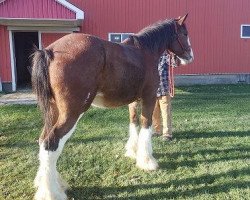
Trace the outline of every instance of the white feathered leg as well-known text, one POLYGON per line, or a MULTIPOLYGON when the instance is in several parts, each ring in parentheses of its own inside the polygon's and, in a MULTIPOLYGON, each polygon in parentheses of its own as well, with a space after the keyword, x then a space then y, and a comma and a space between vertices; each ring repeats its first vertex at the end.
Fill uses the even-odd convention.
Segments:
MULTIPOLYGON (((40 162, 39 170, 35 179, 35 186, 37 187, 37 191, 35 195, 35 199, 38 200, 66 200, 67 198, 64 188, 61 184, 59 177, 60 176, 56 169, 56 166, 57 160, 61 152, 60 153, 59 148, 55 151, 49 151, 45 150, 43 142, 40 146, 39 158, 40 162)), ((58 143, 61 145, 61 142, 58 143)))
MULTIPOLYGON (((76 127, 77 122, 76 122, 72 129, 63 137, 59 140, 58 147, 55 151, 50 151, 45 149, 45 146, 43 142, 40 145, 39 158, 40 164, 38 172, 34 182, 35 187, 37 187, 37 191, 35 195, 35 200, 66 200, 67 198, 65 191, 68 187, 67 183, 63 180, 61 178, 56 168, 57 161, 63 149, 64 145, 66 142, 70 137, 74 131, 76 127)), ((81 115, 78 120, 79 120, 82 115, 81 115)))
POLYGON ((135 124, 131 123, 129 126, 129 138, 127 142, 125 147, 126 149, 126 151, 125 156, 133 159, 136 159, 137 147, 138 141, 138 137, 137 128, 135 124))
POLYGON ((159 167, 158 166, 156 159, 153 157, 152 152, 153 154, 151 139, 152 135, 152 131, 151 128, 145 129, 147 128, 141 128, 139 135, 138 142, 137 152, 136 159, 136 166, 144 170, 155 170, 159 167))

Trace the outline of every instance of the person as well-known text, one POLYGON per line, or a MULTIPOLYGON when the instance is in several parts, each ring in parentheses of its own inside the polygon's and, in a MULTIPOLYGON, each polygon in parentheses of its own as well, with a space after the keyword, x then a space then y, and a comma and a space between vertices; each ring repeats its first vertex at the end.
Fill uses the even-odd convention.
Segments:
POLYGON ((158 66, 159 76, 160 80, 159 85, 156 96, 157 96, 155 105, 152 117, 152 123, 154 130, 154 136, 158 136, 162 135, 163 140, 167 141, 171 141, 173 137, 172 134, 172 117, 171 98, 169 92, 168 75, 169 77, 168 70, 169 67, 170 57, 166 50, 160 58, 158 66))

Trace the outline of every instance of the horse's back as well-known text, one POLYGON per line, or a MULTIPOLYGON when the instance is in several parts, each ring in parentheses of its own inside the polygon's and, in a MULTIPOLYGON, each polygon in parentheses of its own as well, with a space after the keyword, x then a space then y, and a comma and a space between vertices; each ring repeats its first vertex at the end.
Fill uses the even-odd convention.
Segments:
POLYGON ((78 33, 73 33, 65 36, 57 40, 53 43, 49 45, 46 49, 50 49, 51 50, 55 53, 55 57, 61 57, 65 59, 67 59, 67 61, 79 59, 79 56, 92 56, 99 57, 104 56, 103 40, 97 37, 91 35, 78 33), (91 53, 95 52, 95 54, 94 55, 91 53))

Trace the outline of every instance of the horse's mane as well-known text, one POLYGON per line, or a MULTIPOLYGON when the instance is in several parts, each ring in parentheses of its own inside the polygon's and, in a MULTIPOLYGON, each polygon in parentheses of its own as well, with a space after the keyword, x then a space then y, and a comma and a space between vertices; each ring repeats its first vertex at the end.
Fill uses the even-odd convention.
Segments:
POLYGON ((141 46, 148 48, 149 50, 153 52, 166 47, 170 42, 172 40, 174 33, 175 29, 174 31, 173 25, 175 22, 174 18, 169 20, 159 21, 143 29, 136 34, 135 34, 131 36, 133 39, 135 44, 141 46))

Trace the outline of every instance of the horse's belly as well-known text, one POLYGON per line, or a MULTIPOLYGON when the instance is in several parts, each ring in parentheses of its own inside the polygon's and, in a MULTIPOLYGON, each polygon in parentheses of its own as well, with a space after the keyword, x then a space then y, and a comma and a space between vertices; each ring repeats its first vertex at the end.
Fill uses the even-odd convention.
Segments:
POLYGON ((102 108, 109 108, 107 107, 109 106, 105 105, 105 101, 103 93, 97 93, 97 94, 93 101, 91 105, 95 107, 102 108))
POLYGON ((100 92, 98 92, 91 104, 92 106, 100 108, 114 108, 129 104, 130 103, 137 99, 136 98, 122 99, 118 99, 120 98, 115 97, 115 95, 104 95, 104 93, 100 92))

